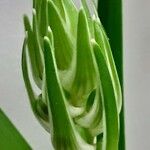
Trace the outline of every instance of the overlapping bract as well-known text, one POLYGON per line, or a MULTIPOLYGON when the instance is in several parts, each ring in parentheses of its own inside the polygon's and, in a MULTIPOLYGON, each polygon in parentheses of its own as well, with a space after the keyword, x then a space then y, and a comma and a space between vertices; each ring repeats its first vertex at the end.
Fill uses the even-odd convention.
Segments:
POLYGON ((24 21, 26 34, 24 42, 22 60, 22 67, 25 84, 34 114, 45 129, 51 133, 52 141, 55 149, 58 150, 117 150, 119 133, 119 113, 121 109, 121 101, 122 101, 120 85, 115 66, 108 39, 97 15, 94 3, 91 2, 94 12, 92 16, 85 0, 82 0, 83 7, 78 10, 75 6, 72 0, 33 0, 33 17, 32 26, 30 23, 28 17, 24 16, 24 21), (35 86, 40 90, 39 94, 35 90, 35 86))

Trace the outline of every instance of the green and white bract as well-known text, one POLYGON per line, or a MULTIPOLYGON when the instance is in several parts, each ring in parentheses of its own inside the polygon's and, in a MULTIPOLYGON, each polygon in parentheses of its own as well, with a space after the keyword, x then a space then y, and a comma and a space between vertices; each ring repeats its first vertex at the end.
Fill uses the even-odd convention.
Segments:
POLYGON ((119 115, 122 105, 122 97, 120 85, 116 69, 108 39, 98 17, 95 7, 94 2, 92 6, 95 12, 93 16, 90 13, 86 0, 82 0, 82 8, 78 10, 75 6, 72 0, 33 0, 33 17, 31 25, 27 16, 24 17, 25 33, 26 33, 23 47, 22 60, 22 69, 25 83, 33 111, 35 115, 43 127, 51 134, 53 146, 57 150, 118 150, 119 128, 119 115), (35 89, 35 85, 39 89, 40 93, 38 95, 35 89))

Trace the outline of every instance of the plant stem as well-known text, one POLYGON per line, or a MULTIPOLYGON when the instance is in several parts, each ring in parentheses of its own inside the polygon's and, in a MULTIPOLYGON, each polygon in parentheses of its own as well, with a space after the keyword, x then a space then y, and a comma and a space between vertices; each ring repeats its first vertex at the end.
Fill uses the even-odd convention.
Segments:
MULTIPOLYGON (((122 22, 122 0, 98 0, 98 10, 99 16, 103 25, 110 40, 110 43, 112 51, 116 66, 122 89, 122 94, 123 92, 123 47, 122 22)), ((120 134, 118 150, 125 150, 125 133, 124 108, 124 103, 123 101, 122 111, 121 109, 120 118, 120 134)))

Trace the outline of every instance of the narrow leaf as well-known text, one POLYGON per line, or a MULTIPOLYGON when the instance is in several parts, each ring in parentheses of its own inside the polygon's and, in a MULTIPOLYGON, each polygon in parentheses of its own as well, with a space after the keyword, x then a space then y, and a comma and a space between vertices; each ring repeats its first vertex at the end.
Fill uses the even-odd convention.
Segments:
POLYGON ((111 76, 114 89, 115 89, 115 95, 117 104, 118 112, 120 112, 122 107, 122 94, 120 84, 118 77, 118 76, 114 60, 112 54, 111 48, 107 37, 105 32, 102 26, 98 21, 94 21, 95 37, 96 41, 99 45, 101 48, 103 54, 105 58, 106 62, 108 66, 109 72, 111 76))
POLYGON ((9 149, 18 150, 31 150, 31 148, 24 138, 23 137, 11 122, 8 117, 4 114, 4 113, 0 108, 0 149, 3 150, 11 150, 9 149))
POLYGON ((111 149, 117 150, 118 148, 119 132, 118 115, 116 102, 115 97, 114 89, 113 87, 111 78, 106 61, 100 48, 96 43, 93 43, 93 47, 97 64, 98 66, 100 76, 101 86, 101 91, 103 94, 104 115, 104 137, 103 149, 106 150, 113 150, 111 149))
MULTIPOLYGON (((114 58, 116 66, 120 81, 122 89, 122 94, 124 90, 123 79, 123 36, 122 27, 123 29, 122 22, 122 5, 123 1, 121 0, 98 0, 98 10, 99 16, 101 19, 103 25, 110 40, 110 44, 112 48, 112 51, 114 58)), ((126 149, 125 140, 125 127, 124 108, 124 100, 122 103, 122 109, 120 115, 120 135, 119 146, 119 150, 124 150, 126 149)))

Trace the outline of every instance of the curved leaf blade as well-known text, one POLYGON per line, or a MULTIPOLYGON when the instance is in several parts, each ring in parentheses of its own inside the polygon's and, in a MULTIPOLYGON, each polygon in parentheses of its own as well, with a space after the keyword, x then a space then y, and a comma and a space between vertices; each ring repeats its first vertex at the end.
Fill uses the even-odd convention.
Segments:
POLYGON ((116 150, 118 149, 119 131, 119 122, 118 120, 119 118, 116 103, 114 89, 113 87, 111 78, 107 64, 102 52, 101 51, 100 47, 95 43, 93 43, 93 47, 96 60, 98 66, 99 74, 100 74, 101 88, 103 95, 104 114, 104 140, 103 149, 106 150, 112 150, 112 149, 116 150))

